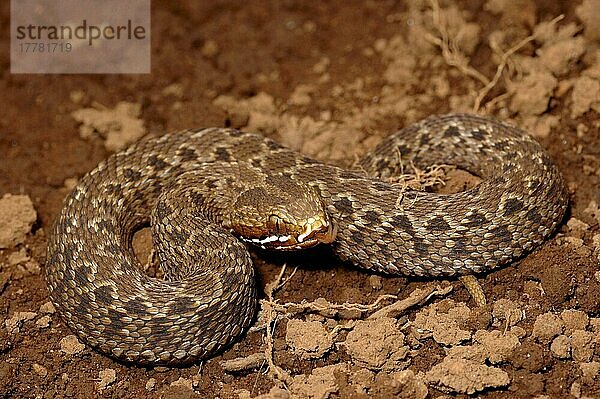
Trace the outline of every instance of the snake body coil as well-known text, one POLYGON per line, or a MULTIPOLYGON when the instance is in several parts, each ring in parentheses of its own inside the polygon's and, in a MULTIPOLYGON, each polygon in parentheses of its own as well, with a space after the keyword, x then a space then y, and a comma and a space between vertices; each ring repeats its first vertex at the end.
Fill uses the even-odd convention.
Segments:
POLYGON ((249 325, 255 311, 256 299, 252 265, 245 245, 231 233, 252 235, 247 241, 274 247, 289 239, 296 247, 313 239, 331 243, 339 257, 364 268, 393 274, 432 276, 467 274, 487 271, 521 256, 548 237, 562 220, 569 199, 562 178, 544 150, 521 130, 489 118, 462 114, 431 117, 391 135, 359 162, 360 173, 319 163, 257 135, 216 128, 186 131, 143 140, 123 152, 113 155, 86 176, 67 198, 49 237, 46 271, 50 298, 71 329, 92 346, 115 358, 145 364, 179 364, 205 358, 227 345, 249 325), (454 164, 484 178, 476 187, 451 195, 406 191, 385 181, 411 162, 419 167, 437 163, 454 164), (155 249, 167 279, 152 279, 142 271, 131 247, 132 232, 152 220, 155 249), (245 209, 263 209, 265 198, 276 201, 266 218, 269 229, 254 228, 245 209), (287 201, 294 207, 309 207, 285 217, 287 201), (303 219, 298 233, 287 222, 303 219))

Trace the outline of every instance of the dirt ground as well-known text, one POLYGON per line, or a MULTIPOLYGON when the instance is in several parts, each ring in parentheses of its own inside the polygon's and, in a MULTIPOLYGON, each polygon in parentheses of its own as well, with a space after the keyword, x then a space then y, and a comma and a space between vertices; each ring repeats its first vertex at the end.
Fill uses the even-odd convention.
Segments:
MULTIPOLYGON (((600 1, 493 0, 465 1, 247 1, 152 2, 152 71, 151 75, 11 75, 7 56, 0 61, 0 397, 23 398, 103 397, 116 398, 332 398, 403 397, 568 398, 600 397, 600 188, 600 1), (458 280, 421 280, 378 275, 343 264, 322 250, 288 257, 253 251, 262 301, 256 325, 223 354, 186 368, 146 368, 117 363, 79 343, 49 303, 44 277, 46 234, 65 196, 78 179, 108 155, 142 136, 201 126, 232 126, 262 133, 317 159, 347 166, 390 133, 427 115, 451 111, 475 111, 509 120, 531 132, 549 152, 566 179, 571 195, 571 207, 563 225, 553 238, 520 261, 479 278, 489 304, 479 308, 458 280)), ((143 260, 150 240, 142 233, 135 241, 143 260)), ((1 2, 0 25, 9 26, 9 2, 1 2)), ((469 178, 452 173, 447 184, 460 189, 469 178)), ((0 30, 1 53, 8 54, 9 40, 7 28, 0 30)))

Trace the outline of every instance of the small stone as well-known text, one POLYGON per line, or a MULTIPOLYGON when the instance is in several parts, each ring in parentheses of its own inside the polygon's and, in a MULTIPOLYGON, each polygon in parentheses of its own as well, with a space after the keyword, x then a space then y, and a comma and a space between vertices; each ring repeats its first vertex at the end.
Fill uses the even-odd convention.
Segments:
POLYGON ((570 393, 573 397, 577 398, 581 398, 581 386, 579 382, 573 382, 570 389, 570 393))
POLYGON ((381 277, 376 275, 371 275, 369 278, 369 282, 371 286, 372 289, 376 290, 380 290, 383 286, 381 277))
POLYGON ((66 178, 63 183, 63 186, 68 190, 72 190, 76 187, 78 183, 78 179, 73 177, 69 178, 66 178))
POLYGON ((572 234, 578 238, 582 238, 584 233, 588 230, 589 230, 590 226, 586 223, 580 220, 573 217, 571 217, 567 222, 567 226, 572 234))
POLYGON ((155 388, 156 384, 156 380, 155 378, 151 378, 146 382, 145 387, 148 391, 153 391, 155 388))
POLYGON ((175 387, 180 387, 187 388, 190 390, 192 390, 192 380, 181 377, 179 379, 171 383, 170 386, 175 387))
POLYGON ((113 369, 108 368, 101 370, 99 373, 99 378, 98 385, 100 390, 104 390, 105 389, 116 381, 116 371, 113 369))
POLYGON ((48 370, 40 364, 34 363, 32 365, 32 370, 38 375, 43 378, 47 376, 48 372, 48 370))
POLYGON ((47 315, 40 317, 35 323, 37 327, 42 328, 48 328, 51 321, 51 317, 47 315))
POLYGON ((184 92, 184 88, 182 84, 180 83, 173 83, 163 88, 162 93, 165 96, 173 96, 178 98, 182 97, 184 92))
POLYGON ((19 195, 5 194, 0 200, 0 249, 7 248, 12 248, 20 244, 24 243, 26 236, 31 230, 32 225, 37 219, 37 214, 29 197, 25 195, 19 195))
POLYGON ((25 248, 21 248, 20 250, 12 253, 8 256, 8 263, 13 266, 25 263, 31 259, 27 254, 27 252, 25 248))
POLYGON ((21 327, 26 320, 31 320, 37 316, 37 313, 33 312, 15 312, 11 318, 5 320, 5 327, 9 333, 14 334, 18 333, 21 327))
POLYGON ((571 343, 569 337, 561 334, 556 337, 552 342, 550 349, 557 358, 561 359, 567 359, 571 357, 571 343))
POLYGON ((39 310, 41 313, 50 314, 54 314, 56 310, 54 306, 50 301, 46 302, 40 306, 39 310))
POLYGON ((60 340, 60 350, 65 353, 69 355, 73 355, 81 353, 85 349, 85 345, 81 343, 75 335, 69 335, 60 340))
POLYGON ((207 40, 204 44, 201 50, 201 52, 202 56, 209 59, 213 59, 219 52, 219 47, 217 43, 215 41, 211 40, 207 40))
POLYGON ((72 90, 69 95, 70 99, 73 103, 78 104, 82 101, 85 96, 85 93, 81 90, 72 90))

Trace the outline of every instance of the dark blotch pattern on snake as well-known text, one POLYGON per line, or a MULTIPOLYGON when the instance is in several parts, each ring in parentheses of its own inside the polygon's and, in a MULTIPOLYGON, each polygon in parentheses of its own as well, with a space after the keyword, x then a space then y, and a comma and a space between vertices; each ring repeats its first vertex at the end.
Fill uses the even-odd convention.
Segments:
POLYGON ((46 269, 50 298, 71 329, 88 344, 117 359, 146 364, 182 364, 205 358, 231 343, 251 323, 257 303, 252 264, 245 244, 235 236, 249 234, 244 240, 271 248, 301 247, 303 243, 329 242, 339 257, 361 267, 386 273, 419 276, 460 275, 487 271, 521 256, 548 237, 562 220, 569 199, 562 177, 540 145, 519 129, 486 117, 457 114, 431 117, 391 135, 360 161, 355 172, 317 162, 257 135, 219 128, 192 130, 144 139, 125 151, 112 156, 84 177, 67 198, 50 234, 46 269), (418 167, 434 164, 454 164, 484 178, 476 187, 452 195, 407 191, 387 181, 412 162, 418 167), (154 246, 167 279, 151 278, 142 271, 131 245, 132 232, 152 220, 154 246), (267 208, 263 221, 268 227, 254 227, 253 212, 267 208))

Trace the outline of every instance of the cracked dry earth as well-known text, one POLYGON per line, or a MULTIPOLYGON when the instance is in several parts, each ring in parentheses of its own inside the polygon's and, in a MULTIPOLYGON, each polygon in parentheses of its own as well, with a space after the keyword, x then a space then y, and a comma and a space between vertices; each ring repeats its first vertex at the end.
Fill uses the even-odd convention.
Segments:
MULTIPOLYGON (((2 60, 0 134, 0 396, 10 398, 370 398, 480 397, 491 398, 600 398, 600 188, 600 0, 561 2, 536 0, 304 2, 266 1, 154 2, 152 12, 152 75, 11 75, 7 58, 2 60), (571 205, 562 227, 549 241, 520 261, 478 278, 489 303, 479 308, 457 280, 421 280, 373 274, 340 263, 324 249, 290 256, 253 251, 262 307, 252 328, 225 352, 200 364, 182 368, 145 368, 117 363, 89 349, 68 330, 49 301, 44 279, 46 235, 64 197, 79 179, 105 157, 143 136, 199 126, 231 126, 261 133, 317 159, 347 166, 388 134, 427 115, 453 111, 475 111, 511 121, 528 131, 546 148, 568 183, 571 205)), ((415 181, 446 180, 435 190, 453 192, 477 183, 477 179, 460 170, 436 170, 416 175, 415 181)), ((146 265, 152 243, 147 231, 141 230, 134 242, 141 263, 146 265)), ((9 3, 0 4, 2 26, 9 26, 9 3)), ((7 28, 0 33, 0 47, 8 55, 9 40, 7 28)))

